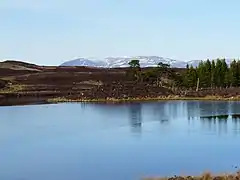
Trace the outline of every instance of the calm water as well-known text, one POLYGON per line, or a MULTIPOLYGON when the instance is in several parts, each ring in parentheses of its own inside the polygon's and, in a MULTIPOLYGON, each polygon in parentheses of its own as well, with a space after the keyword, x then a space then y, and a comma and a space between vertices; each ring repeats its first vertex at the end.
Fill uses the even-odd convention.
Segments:
POLYGON ((232 119, 230 115, 228 119, 200 118, 204 116, 231 114, 240 114, 240 103, 218 102, 178 101, 169 102, 124 104, 118 105, 96 104, 71 104, 0 107, 0 179, 5 180, 137 180, 147 176, 183 174, 197 175, 207 170, 215 172, 236 172, 235 166, 240 165, 240 119, 232 119))

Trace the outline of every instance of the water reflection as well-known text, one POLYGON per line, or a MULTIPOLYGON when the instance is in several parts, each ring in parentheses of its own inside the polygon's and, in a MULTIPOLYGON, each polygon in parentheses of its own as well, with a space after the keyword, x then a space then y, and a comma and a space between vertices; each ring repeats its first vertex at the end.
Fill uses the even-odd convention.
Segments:
POLYGON ((233 127, 233 131, 235 135, 238 134, 240 134, 240 114, 235 114, 233 115, 232 116, 232 121, 233 127))
POLYGON ((240 133, 240 107, 238 102, 194 101, 163 101, 159 102, 150 103, 106 104, 83 104, 82 108, 86 109, 91 108, 91 112, 98 112, 100 116, 104 117, 99 124, 103 124, 105 123, 107 127, 116 126, 130 126, 131 132, 136 133, 143 133, 145 129, 149 131, 148 128, 152 125, 150 123, 159 122, 159 126, 154 126, 163 132, 162 128, 166 130, 168 134, 169 133, 176 130, 175 127, 180 125, 188 130, 196 130, 205 132, 210 133, 214 133, 220 135, 234 132, 236 134, 240 133))
POLYGON ((201 131, 212 133, 215 133, 219 135, 226 134, 230 132, 236 134, 240 134, 240 109, 239 102, 217 102, 205 101, 207 102, 199 101, 188 101, 185 105, 185 109, 187 112, 187 117, 186 117, 189 126, 193 127, 194 123, 198 124, 199 123, 200 123, 201 131))
POLYGON ((132 103, 130 107, 129 105, 129 115, 130 117, 129 116, 130 125, 132 129, 133 132, 141 133, 142 123, 142 104, 138 103, 134 103, 133 105, 132 103))
POLYGON ((239 107, 236 102, 207 102, 195 101, 197 102, 192 101, 187 103, 187 108, 186 106, 188 117, 188 123, 190 126, 192 122, 199 122, 201 125, 201 130, 206 131, 212 133, 216 133, 219 135, 226 134, 230 131, 235 133, 233 134, 239 134, 240 132, 240 114, 236 114, 240 112, 240 111, 239 107))
POLYGON ((217 116, 216 115, 212 116, 200 117, 200 120, 203 126, 202 127, 207 129, 208 131, 217 132, 219 134, 227 133, 228 131, 228 125, 229 115, 221 115, 217 116))
POLYGON ((161 103, 162 104, 157 103, 153 104, 152 111, 153 111, 152 115, 153 113, 153 119, 160 122, 160 124, 164 125, 169 124, 169 115, 168 110, 169 104, 165 102, 161 103))
POLYGON ((229 172, 233 164, 237 164, 239 158, 240 144, 240 107, 238 102, 211 102, 189 101, 163 101, 156 103, 100 104, 87 103, 73 104, 64 104, 41 106, 9 107, 0 108, 1 119, 0 124, 0 139, 2 146, 0 146, 0 158, 2 162, 0 166, 0 179, 35 179, 39 180, 46 179, 106 179, 124 180, 140 179, 139 175, 159 175, 166 176, 174 174, 180 174, 184 171, 194 175, 202 172, 206 169, 215 172, 229 172), (115 168, 109 171, 111 167, 115 168))

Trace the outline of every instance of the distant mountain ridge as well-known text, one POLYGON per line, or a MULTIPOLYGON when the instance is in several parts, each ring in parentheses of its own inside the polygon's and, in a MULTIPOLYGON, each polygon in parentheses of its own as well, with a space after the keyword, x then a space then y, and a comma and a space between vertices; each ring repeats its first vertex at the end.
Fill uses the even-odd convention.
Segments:
MULTIPOLYGON (((129 57, 108 57, 101 60, 97 59, 77 58, 69 61, 67 61, 60 65, 61 66, 83 66, 96 67, 111 68, 126 67, 130 66, 127 64, 133 59, 138 59, 140 62, 141 67, 152 67, 156 66, 160 62, 165 63, 170 65, 170 67, 181 68, 185 68, 187 64, 191 65, 195 67, 199 64, 201 60, 194 60, 188 61, 176 60, 168 58, 166 58, 158 56, 133 56, 129 57)), ((226 59, 226 61, 229 65, 231 63, 232 59, 226 59)))

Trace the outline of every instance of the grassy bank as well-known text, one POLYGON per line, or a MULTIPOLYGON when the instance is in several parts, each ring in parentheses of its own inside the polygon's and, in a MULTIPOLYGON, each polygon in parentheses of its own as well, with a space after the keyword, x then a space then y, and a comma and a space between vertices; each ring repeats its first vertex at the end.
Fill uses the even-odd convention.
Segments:
POLYGON ((56 98, 48 99, 48 102, 52 103, 71 102, 122 102, 141 101, 153 101, 172 100, 201 100, 220 101, 240 101, 240 96, 232 97, 229 98, 217 96, 196 97, 189 97, 171 96, 159 96, 161 97, 157 97, 151 98, 153 97, 132 98, 125 98, 119 99, 115 98, 97 99, 84 98, 80 99, 73 99, 65 97, 60 97, 56 98))
POLYGON ((239 180, 240 178, 240 173, 238 172, 235 174, 227 174, 217 175, 213 175, 210 173, 204 173, 203 175, 199 176, 177 176, 171 177, 155 178, 145 178, 142 180, 239 180))

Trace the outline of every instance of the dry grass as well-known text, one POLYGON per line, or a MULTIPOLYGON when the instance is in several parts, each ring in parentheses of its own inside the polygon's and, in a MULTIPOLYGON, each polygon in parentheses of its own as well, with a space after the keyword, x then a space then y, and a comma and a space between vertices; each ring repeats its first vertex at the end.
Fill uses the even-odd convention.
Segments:
POLYGON ((1 95, 2 94, 15 93, 23 91, 26 87, 25 85, 15 84, 9 84, 8 86, 0 90, 1 95))
POLYGON ((153 101, 172 100, 207 100, 214 101, 212 100, 219 101, 240 101, 240 96, 228 98, 214 96, 198 97, 188 97, 170 96, 158 96, 160 97, 150 98, 152 97, 134 98, 130 98, 118 99, 114 98, 98 99, 91 99, 87 98, 77 99, 72 99, 65 97, 61 97, 49 99, 48 102, 54 103, 69 102, 122 102, 141 101, 153 101))
POLYGON ((76 83, 78 85, 85 85, 83 84, 87 85, 91 85, 100 86, 104 84, 100 81, 96 81, 90 80, 88 81, 84 81, 76 83))
POLYGON ((171 177, 155 178, 145 178, 142 180, 239 180, 240 178, 240 173, 238 172, 235 174, 227 174, 217 175, 213 175, 209 172, 205 172, 207 173, 204 173, 200 176, 177 176, 171 177))

